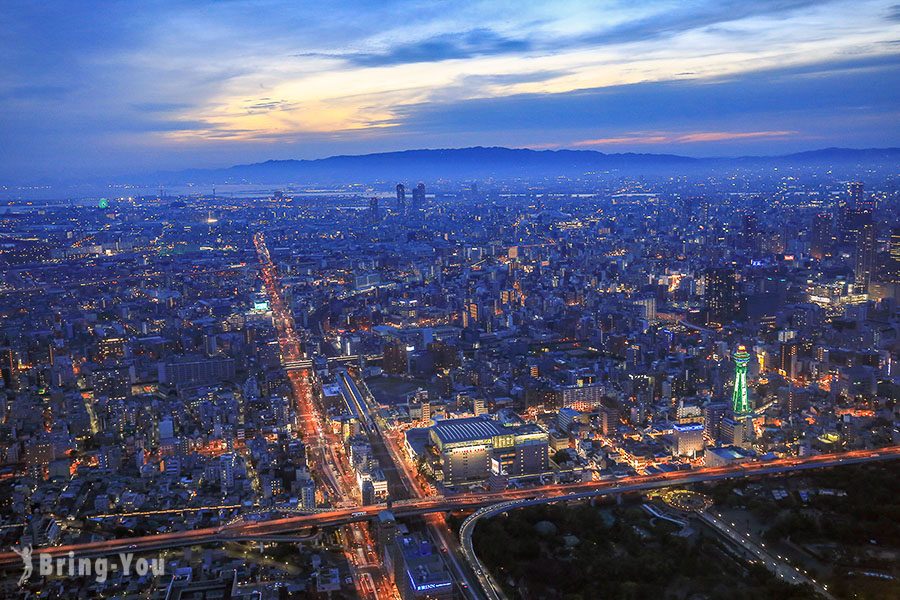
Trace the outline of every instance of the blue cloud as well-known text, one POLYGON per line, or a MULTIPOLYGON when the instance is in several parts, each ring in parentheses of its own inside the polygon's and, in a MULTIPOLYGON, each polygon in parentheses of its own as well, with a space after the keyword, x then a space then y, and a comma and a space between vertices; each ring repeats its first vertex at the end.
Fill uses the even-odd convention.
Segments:
MULTIPOLYGON (((896 119, 896 99, 900 94, 900 56, 886 56, 749 73, 716 81, 682 80, 644 83, 583 90, 557 94, 522 94, 504 97, 467 100, 450 103, 431 102, 407 107, 397 117, 403 131, 426 138, 436 135, 453 135, 459 132, 489 132, 528 131, 552 137, 545 142, 585 139, 595 133, 614 133, 654 129, 685 130, 758 127, 760 122, 766 122, 766 129, 789 129, 804 132, 813 139, 840 125, 842 121, 857 123, 864 116, 869 125, 845 133, 845 139, 868 145, 891 145, 900 135, 900 123, 896 119)), ((819 145, 807 138, 805 147, 819 145)))
POLYGON ((779 15, 826 3, 829 0, 757 0, 753 2, 742 0, 717 0, 660 12, 597 32, 585 35, 543 37, 533 36, 508 37, 488 28, 478 28, 456 33, 439 35, 412 42, 396 44, 382 51, 339 53, 302 53, 297 56, 313 56, 342 59, 351 64, 365 67, 427 62, 439 62, 447 60, 538 51, 542 52, 627 43, 668 37, 689 31, 754 17, 779 15))
POLYGON ((425 62, 437 62, 453 59, 458 59, 523 52, 532 48, 533 44, 530 40, 507 37, 486 28, 476 28, 461 33, 443 34, 417 41, 394 45, 383 51, 371 52, 332 53, 302 53, 297 56, 313 56, 342 59, 353 65, 368 67, 425 62))
POLYGON ((39 101, 50 100, 58 100, 74 89, 69 86, 46 84, 36 84, 32 85, 23 85, 11 87, 4 91, 0 92, 0 99, 13 101, 16 100, 24 101, 31 100, 39 101))
POLYGON ((637 41, 662 38, 694 30, 754 17, 783 15, 805 8, 826 4, 829 0, 716 0, 709 2, 688 3, 684 6, 654 14, 644 18, 626 22, 613 28, 577 38, 569 43, 573 45, 590 45, 628 43, 637 41))
POLYGON ((148 113, 165 113, 181 111, 194 107, 194 104, 185 102, 142 102, 138 103, 132 103, 131 107, 139 112, 148 113))

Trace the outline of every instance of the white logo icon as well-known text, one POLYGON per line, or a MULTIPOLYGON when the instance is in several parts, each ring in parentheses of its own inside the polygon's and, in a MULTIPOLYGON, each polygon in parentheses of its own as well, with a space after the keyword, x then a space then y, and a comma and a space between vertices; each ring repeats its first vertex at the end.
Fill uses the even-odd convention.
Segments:
POLYGON ((26 583, 31 576, 33 571, 32 552, 32 546, 29 544, 17 549, 16 547, 11 547, 11 550, 18 555, 19 555, 23 562, 24 567, 22 575, 18 581, 18 585, 21 587, 26 583))

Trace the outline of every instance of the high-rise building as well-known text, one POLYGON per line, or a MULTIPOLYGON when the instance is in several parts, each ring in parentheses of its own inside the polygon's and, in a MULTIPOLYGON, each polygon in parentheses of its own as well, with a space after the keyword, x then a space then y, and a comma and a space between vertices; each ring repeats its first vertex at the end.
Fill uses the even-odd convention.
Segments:
POLYGON ((316 482, 308 474, 304 474, 304 476, 297 480, 298 501, 301 508, 305 510, 314 510, 316 507, 316 482))
POLYGON ((782 342, 780 349, 779 363, 780 369, 785 375, 792 377, 796 376, 796 359, 799 348, 799 342, 795 340, 782 342))
POLYGON ((371 197, 369 201, 369 208, 370 218, 371 222, 376 223, 379 221, 379 202, 377 197, 371 197))
POLYGON ((638 311, 638 316, 649 321, 655 321, 657 318, 657 313, 656 298, 652 296, 641 298, 632 301, 638 311))
POLYGON ((747 213, 742 216, 743 240, 746 247, 752 250, 758 250, 760 243, 760 233, 759 222, 756 213, 747 213))
POLYGON ((833 244, 832 221, 832 215, 828 213, 818 213, 814 219, 812 229, 812 237, 810 247, 810 252, 813 257, 820 260, 831 254, 833 244))
POLYGON ((222 493, 225 494, 229 492, 234 486, 234 476, 235 458, 233 454, 228 453, 220 456, 219 465, 219 475, 222 493))
POLYGON ((709 243, 710 238, 711 218, 711 206, 709 200, 704 199, 695 205, 699 208, 699 212, 697 216, 701 230, 703 231, 704 243, 709 243))
POLYGON ((474 398, 473 401, 473 414, 476 416, 480 416, 488 413, 487 409, 486 400, 483 398, 474 398))
POLYGON ((419 182, 413 190, 412 195, 412 205, 413 209, 418 210, 424 207, 425 199, 425 183, 419 182))
POLYGON ((747 372, 750 355, 746 350, 744 346, 740 345, 732 356, 735 363, 735 375, 733 392, 732 397, 732 410, 735 415, 744 415, 750 412, 749 397, 747 381, 747 372))
POLYGON ((875 257, 875 225, 870 211, 862 211, 856 210, 854 216, 856 223, 855 232, 854 257, 855 261, 854 270, 855 281, 858 291, 865 293, 872 279, 875 257))
POLYGON ((703 451, 704 445, 704 425, 701 423, 690 423, 680 424, 673 425, 674 438, 673 453, 677 456, 685 456, 694 457, 699 453, 703 451))
POLYGON ((707 441, 714 444, 720 437, 720 428, 722 422, 729 410, 728 402, 720 401, 715 401, 706 405, 703 410, 704 435, 707 441))
POLYGON ((398 211, 402 213, 405 211, 406 193, 405 187, 403 183, 398 183, 396 186, 396 191, 397 205, 398 211))
POLYGON ((384 372, 390 374, 406 374, 408 371, 408 357, 406 345, 402 342, 398 340, 393 340, 385 344, 383 351, 383 359, 382 364, 384 372))
POLYGON ((889 251, 887 280, 891 283, 900 285, 900 227, 894 227, 891 232, 889 251))
POLYGON ((742 448, 749 448, 752 440, 752 424, 750 420, 745 418, 739 418, 725 417, 720 426, 720 443, 727 446, 732 446, 742 448))
POLYGON ((850 207, 856 210, 871 212, 875 211, 877 207, 875 197, 871 195, 867 196, 864 190, 864 186, 862 182, 850 182, 848 185, 848 203, 850 207))
POLYGON ((126 340, 121 337, 109 337, 98 340, 97 345, 97 357, 99 361, 120 359, 125 357, 126 351, 126 340))
POLYGON ((856 209, 861 209, 865 199, 864 190, 864 186, 862 182, 849 182, 847 186, 848 196, 848 203, 851 208, 856 209))
POLYGON ((608 401, 600 406, 600 417, 601 433, 604 435, 611 435, 615 433, 620 421, 620 414, 618 406, 614 405, 612 401, 608 401))
POLYGON ((705 299, 708 312, 708 322, 724 324, 739 318, 742 307, 738 290, 737 276, 735 270, 730 268, 715 268, 707 270, 706 276, 705 299))

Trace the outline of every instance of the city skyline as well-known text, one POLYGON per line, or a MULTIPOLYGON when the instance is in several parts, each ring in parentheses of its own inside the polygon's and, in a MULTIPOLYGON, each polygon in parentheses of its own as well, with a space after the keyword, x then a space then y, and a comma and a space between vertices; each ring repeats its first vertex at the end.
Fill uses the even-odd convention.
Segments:
POLYGON ((333 4, 282 0, 0 1, 0 152, 0 598, 459 600, 631 598, 750 598, 849 600, 900 597, 900 348, 900 7, 895 0, 502 1, 354 0, 333 4))
POLYGON ((100 177, 188 167, 218 167, 270 159, 309 158, 406 149, 484 145, 675 153, 691 156, 769 155, 831 146, 889 147, 897 142, 896 98, 900 83, 895 39, 900 28, 897 8, 890 2, 815 2, 781 0, 755 3, 703 2, 686 7, 675 3, 537 3, 513 10, 501 3, 436 4, 411 2, 351 3, 322 14, 314 6, 266 2, 196 3, 161 2, 134 10, 128 3, 71 6, 59 3, 9 6, 0 45, 8 59, 0 69, 0 95, 9 116, 0 127, 4 156, 0 178, 14 183, 46 177, 100 177))

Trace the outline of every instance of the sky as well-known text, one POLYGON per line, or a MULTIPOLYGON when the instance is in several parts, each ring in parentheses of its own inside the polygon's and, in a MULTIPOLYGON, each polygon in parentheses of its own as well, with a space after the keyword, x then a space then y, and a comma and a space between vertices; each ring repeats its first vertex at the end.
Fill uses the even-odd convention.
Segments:
POLYGON ((516 1, 400 1, 160 0, 92 2, 0 0, 0 182, 38 181, 42 178, 101 177, 198 167, 221 167, 270 159, 309 158, 419 148, 465 147, 473 145, 672 153, 694 156, 773 154, 828 147, 900 146, 900 3, 878 0, 516 1))

